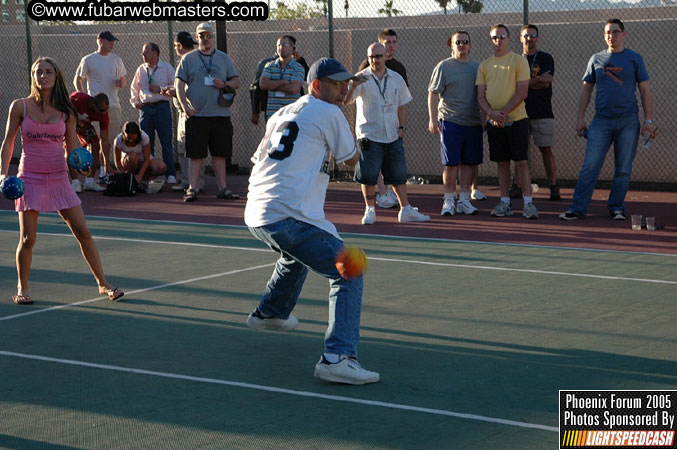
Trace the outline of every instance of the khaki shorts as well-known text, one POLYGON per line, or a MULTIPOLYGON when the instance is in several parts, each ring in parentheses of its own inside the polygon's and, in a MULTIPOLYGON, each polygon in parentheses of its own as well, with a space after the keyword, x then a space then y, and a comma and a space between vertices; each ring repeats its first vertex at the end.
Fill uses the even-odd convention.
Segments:
POLYGON ((555 143, 555 118, 544 118, 542 119, 529 119, 530 127, 530 133, 536 146, 541 147, 552 147, 555 143))

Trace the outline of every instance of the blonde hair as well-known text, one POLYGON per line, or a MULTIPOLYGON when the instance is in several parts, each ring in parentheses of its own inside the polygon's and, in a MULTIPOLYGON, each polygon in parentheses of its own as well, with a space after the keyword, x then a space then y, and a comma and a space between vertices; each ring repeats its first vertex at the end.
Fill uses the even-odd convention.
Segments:
POLYGON ((43 104, 45 100, 42 96, 42 94, 37 85, 36 80, 36 71, 40 63, 45 62, 49 63, 53 67, 55 74, 55 81, 49 101, 50 105, 56 109, 65 113, 67 121, 70 114, 77 116, 77 111, 71 102, 67 90, 63 74, 53 59, 49 57, 40 57, 31 65, 31 88, 30 97, 33 97, 39 103, 43 104))

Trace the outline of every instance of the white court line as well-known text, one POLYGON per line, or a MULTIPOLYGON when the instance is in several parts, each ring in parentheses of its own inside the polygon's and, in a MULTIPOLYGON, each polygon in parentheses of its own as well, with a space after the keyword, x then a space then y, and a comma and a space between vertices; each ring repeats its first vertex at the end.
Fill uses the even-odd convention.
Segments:
MULTIPOLYGON (((145 292, 188 283, 235 274, 252 270, 273 266, 276 264, 274 263, 270 263, 268 264, 260 265, 247 268, 234 270, 226 272, 188 279, 170 283, 163 284, 141 289, 125 292, 125 295, 145 292)), ((100 296, 95 298, 78 302, 40 309, 24 313, 17 314, 9 316, 0 317, 0 321, 13 319, 60 309, 86 304, 102 300, 107 298, 107 296, 100 296)))
MULTIPOLYGON (((654 256, 662 256, 676 258, 677 254, 653 252, 645 252, 625 250, 601 249, 581 247, 560 246, 548 245, 485 241, 452 239, 448 238, 435 238, 367 233, 345 232, 340 235, 363 237, 391 238, 398 240, 407 240, 437 242, 463 243, 473 244, 546 249, 577 251, 599 253, 626 254, 654 256)), ((244 225, 221 224, 198 222, 170 220, 148 219, 106 216, 90 215, 86 217, 124 222, 146 222, 151 223, 185 225, 212 227, 230 228, 249 229, 244 225)), ((45 215, 52 215, 59 218, 58 214, 54 213, 41 213, 45 215)), ((14 211, 6 210, 0 210, 0 212, 14 213, 14 211)), ((0 230, 0 232, 12 232, 9 230, 0 230)))
MULTIPOLYGON (((626 277, 600 275, 551 271, 530 269, 485 266, 436 262, 403 259, 385 258, 369 256, 371 260, 386 262, 393 262, 424 265, 430 265, 444 267, 452 267, 468 269, 525 273, 530 273, 544 275, 554 275, 609 280, 639 282, 659 284, 677 285, 677 281, 626 277)), ((94 236, 98 240, 108 240, 139 243, 188 246, 237 250, 261 252, 270 252, 270 249, 248 247, 226 246, 221 245, 153 240, 134 239, 114 237, 104 237, 94 236)), ((72 234, 48 233, 38 233, 45 235, 67 237, 72 237, 72 234)))
POLYGON ((108 370, 167 378, 222 385, 252 389, 291 395, 372 406, 453 417, 465 419, 500 424, 524 428, 529 428, 555 432, 559 431, 558 427, 503 419, 486 416, 400 404, 341 396, 323 394, 248 383, 210 378, 200 377, 141 369, 56 358, 5 351, 0 351, 0 355, 35 360, 108 370))
POLYGON ((511 272, 530 273, 548 275, 553 275, 577 277, 610 280, 631 281, 661 284, 677 285, 677 281, 636 278, 587 274, 539 270, 484 266, 434 262, 413 260, 371 257, 370 255, 367 259, 379 261, 408 263, 424 265, 428 265, 450 267, 466 268, 483 270, 504 271, 511 272))

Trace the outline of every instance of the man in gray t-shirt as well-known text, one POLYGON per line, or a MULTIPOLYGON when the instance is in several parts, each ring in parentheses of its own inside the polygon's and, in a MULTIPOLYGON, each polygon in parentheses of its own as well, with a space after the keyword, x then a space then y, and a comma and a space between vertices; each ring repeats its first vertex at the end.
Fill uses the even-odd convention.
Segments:
POLYGON ((478 210, 470 202, 470 188, 474 168, 483 161, 482 114, 478 103, 475 82, 479 63, 469 58, 471 46, 469 34, 465 31, 456 31, 451 38, 452 56, 440 62, 433 71, 429 85, 428 101, 429 111, 429 131, 434 134, 441 134, 441 148, 442 162, 445 166, 443 171, 444 199, 441 214, 453 216, 456 212, 466 214, 476 214, 478 210), (456 203, 456 181, 460 168, 460 191, 458 203, 456 203))
POLYGON ((190 160, 189 187, 183 200, 187 202, 197 201, 198 180, 203 160, 207 155, 207 150, 212 156, 212 163, 216 178, 218 190, 217 198, 235 199, 240 197, 226 188, 226 160, 232 156, 232 143, 233 127, 230 119, 231 111, 230 105, 225 106, 219 101, 224 89, 228 89, 231 103, 235 92, 240 86, 239 76, 229 55, 216 49, 213 28, 209 23, 200 23, 196 31, 199 48, 185 55, 177 67, 175 83, 177 98, 187 118, 185 123, 186 137, 186 155, 190 160))

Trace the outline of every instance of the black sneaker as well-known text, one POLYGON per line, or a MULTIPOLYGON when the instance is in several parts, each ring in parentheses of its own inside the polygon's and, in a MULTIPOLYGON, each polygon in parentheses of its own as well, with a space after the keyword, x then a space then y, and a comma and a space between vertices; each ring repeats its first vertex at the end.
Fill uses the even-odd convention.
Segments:
POLYGON ((560 218, 559 219, 571 221, 572 220, 580 219, 580 217, 571 211, 567 211, 557 216, 560 218))
POLYGON ((619 210, 616 210, 612 212, 611 213, 612 220, 626 220, 626 216, 625 216, 624 212, 623 212, 619 210))
POLYGON ((511 199, 515 199, 523 197, 522 196, 522 189, 517 184, 513 184, 510 189, 509 192, 509 196, 511 199))
POLYGON ((557 201, 561 200, 560 190, 558 186, 556 185, 552 185, 549 187, 550 191, 550 200, 553 201, 557 201))

